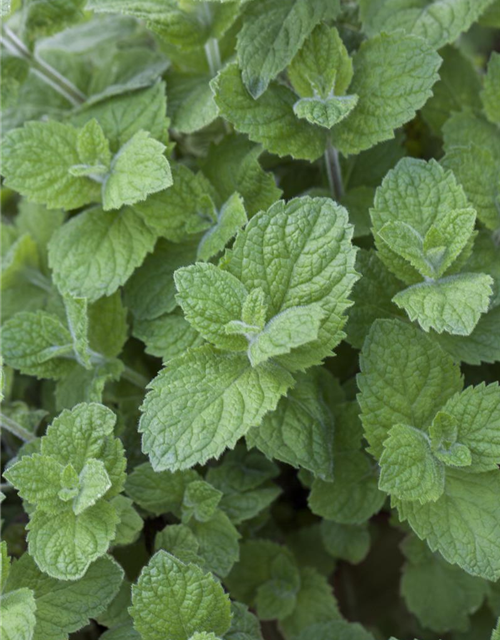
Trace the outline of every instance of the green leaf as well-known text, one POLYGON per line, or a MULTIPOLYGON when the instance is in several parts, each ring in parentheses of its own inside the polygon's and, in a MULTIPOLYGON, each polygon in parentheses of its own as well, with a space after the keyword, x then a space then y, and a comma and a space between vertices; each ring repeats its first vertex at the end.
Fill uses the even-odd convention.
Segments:
POLYGON ((443 493, 445 481, 444 466, 433 454, 428 436, 423 432, 411 426, 399 424, 391 428, 384 443, 384 450, 380 459, 380 465, 381 469, 379 485, 381 489, 402 500, 414 501, 416 500, 423 504, 430 501, 436 502, 443 493))
POLYGON ((497 469, 500 458, 500 441, 498 424, 500 420, 500 389, 497 383, 486 386, 482 384, 475 387, 469 386, 461 393, 450 398, 443 407, 443 412, 449 415, 456 424, 456 441, 469 449, 471 456, 471 465, 469 471, 479 473, 497 469))
POLYGON ((235 192, 219 210, 216 224, 207 231, 205 233, 199 243, 197 257, 200 260, 206 261, 215 256, 224 249, 227 244, 248 221, 246 213, 241 196, 235 192))
MULTIPOLYGON (((26 273, 39 268, 39 257, 36 243, 31 236, 27 234, 23 234, 11 244, 2 257, 2 263, 1 267, 2 279, 1 285, 2 291, 9 288, 25 284, 26 282, 26 273)), ((5 234, 5 229, 1 231, 5 234)))
POLYGON ((253 98, 257 99, 265 92, 270 83, 292 60, 316 25, 326 18, 334 19, 341 9, 337 0, 330 3, 326 0, 257 0, 249 5, 244 15, 243 26, 238 36, 237 46, 238 60, 242 73, 242 80, 253 98))
POLYGON ((300 589, 297 595, 295 607, 292 614, 280 621, 280 627, 288 637, 295 637, 310 626, 317 623, 329 622, 340 618, 337 602, 326 577, 310 567, 301 568, 300 577, 300 589))
POLYGON ((187 640, 196 632, 213 632, 222 637, 230 627, 230 603, 222 588, 213 577, 192 564, 186 565, 164 551, 158 551, 143 570, 136 585, 132 589, 132 607, 130 612, 134 621, 134 626, 139 632, 144 640, 187 640))
POLYGON ((111 154, 108 141, 106 138, 103 130, 95 118, 87 122, 84 127, 79 130, 77 140, 77 150, 80 161, 86 165, 101 165, 108 170, 111 160, 111 154))
POLYGON ((126 492, 138 505, 156 515, 171 512, 180 517, 182 504, 185 490, 189 484, 200 479, 198 473, 192 470, 169 472, 170 471, 155 472, 149 463, 143 463, 135 468, 127 478, 126 485, 126 492))
POLYGON ((500 171, 498 167, 500 151, 496 155, 490 146, 478 146, 475 138, 471 137, 466 146, 450 146, 441 162, 445 168, 451 169, 477 211, 479 220, 489 229, 494 230, 500 226, 499 204, 500 200, 500 171))
POLYGON ((396 320, 377 320, 373 324, 363 348, 360 360, 361 373, 358 377, 358 385, 361 393, 358 397, 362 413, 361 417, 370 452, 378 458, 382 454, 384 442, 390 429, 397 424, 410 424, 419 429, 426 429, 436 414, 455 393, 461 391, 463 383, 458 365, 442 350, 438 344, 417 328, 396 320))
POLYGON ((264 291, 268 309, 268 319, 292 307, 318 304, 324 312, 317 340, 295 349, 288 355, 280 356, 277 361, 292 370, 303 369, 321 362, 337 345, 344 336, 342 329, 345 322, 344 312, 350 305, 348 295, 358 276, 354 270, 355 250, 351 244, 352 228, 348 223, 346 211, 330 199, 302 197, 294 199, 285 204, 280 201, 268 210, 255 216, 238 236, 230 253, 225 268, 240 280, 249 292, 259 287, 264 291))
POLYGON ((228 135, 219 144, 210 146, 207 157, 201 160, 201 166, 203 173, 210 181, 219 196, 219 205, 223 204, 236 192, 240 194, 249 218, 261 210, 266 210, 281 196, 281 191, 277 186, 273 174, 269 172, 265 172, 260 165, 258 159, 262 152, 261 148, 251 142, 243 136, 235 135, 228 135))
POLYGON ((296 640, 336 640, 341 637, 344 640, 374 640, 374 637, 358 623, 352 623, 342 620, 334 620, 327 623, 315 624, 307 628, 300 634, 296 638, 296 640))
POLYGON ((499 525, 497 503, 497 497, 500 490, 500 475, 495 471, 479 474, 470 474, 460 470, 454 471, 447 469, 445 491, 437 502, 429 502, 423 505, 417 502, 395 502, 400 518, 407 521, 418 536, 426 541, 432 551, 439 551, 448 562, 458 565, 468 573, 494 581, 500 577, 500 546, 495 532, 499 525))
POLYGON ((244 542, 241 546, 241 553, 240 560, 235 566, 225 582, 234 598, 242 601, 249 605, 255 605, 260 619, 285 618, 291 614, 296 605, 300 584, 300 575, 299 570, 291 553, 288 549, 270 541, 257 539, 244 542))
POLYGON ((214 205, 211 198, 213 190, 210 184, 201 172, 195 174, 184 165, 174 164, 172 168, 173 185, 169 188, 151 196, 144 202, 136 205, 137 210, 141 213, 148 225, 158 234, 175 243, 184 242, 189 239, 192 234, 197 234, 211 227, 214 222, 214 205))
POLYGON ((49 247, 49 260, 53 273, 54 282, 61 291, 75 296, 88 298, 89 302, 93 302, 103 296, 109 296, 125 283, 133 272, 143 261, 147 253, 153 249, 157 237, 133 207, 126 207, 118 211, 105 212, 100 208, 89 209, 73 218, 59 229, 52 238, 49 247))
POLYGON ((326 519, 330 519, 341 524, 360 524, 366 521, 380 510, 385 500, 385 495, 377 488, 377 477, 369 459, 363 452, 354 450, 335 455, 334 482, 324 481, 318 478, 314 480, 308 500, 309 506, 312 512, 326 519))
POLYGON ((110 171, 103 183, 103 210, 118 209, 124 205, 130 205, 146 199, 148 195, 168 188, 173 183, 169 162, 164 155, 165 145, 151 138, 149 133, 145 131, 139 131, 120 149, 111 162, 110 171))
POLYGON ((33 591, 27 588, 23 588, 3 595, 0 600, 0 631, 4 640, 32 640, 36 621, 35 615, 36 609, 36 604, 33 591))
POLYGON ((56 316, 42 311, 35 312, 24 312, 18 313, 4 324, 1 332, 2 338, 3 356, 6 363, 21 372, 41 378, 57 379, 66 375, 71 368, 71 361, 67 359, 73 352, 73 341, 70 333, 56 316))
POLYGON ((217 118, 218 112, 209 83, 212 78, 208 75, 203 74, 183 73, 173 71, 167 74, 167 88, 169 111, 169 115, 172 120, 172 128, 180 133, 189 134, 197 132, 210 124, 217 118))
POLYGON ((185 319, 181 313, 166 314, 151 320, 138 320, 134 322, 133 331, 133 335, 144 342, 145 346, 145 353, 162 358, 164 362, 181 355, 190 348, 195 348, 199 346, 203 343, 203 339, 200 335, 185 319))
POLYGON ((24 456, 4 473, 4 477, 17 489, 21 498, 49 513, 57 513, 60 509, 62 504, 58 496, 61 485, 61 475, 63 471, 63 466, 52 458, 35 453, 30 456, 24 456))
POLYGON ((64 465, 71 464, 79 475, 82 472, 87 461, 94 458, 103 462, 107 474, 111 482, 111 486, 105 496, 109 498, 117 494, 122 490, 125 479, 125 460, 123 446, 120 440, 113 437, 113 433, 116 417, 112 411, 103 405, 95 403, 83 403, 74 407, 71 411, 65 410, 52 422, 41 442, 41 452, 43 456, 49 456, 64 465))
POLYGON ((290 155, 294 158, 313 161, 320 157, 324 151, 325 145, 324 133, 320 129, 295 117, 293 106, 296 101, 296 95, 284 85, 272 83, 264 94, 255 101, 248 92, 241 78, 241 73, 236 64, 230 64, 211 82, 215 95, 215 100, 221 115, 233 125, 237 131, 247 134, 252 141, 262 144, 265 149, 280 156, 290 155))
POLYGON ((451 415, 443 411, 439 411, 436 415, 431 426, 429 428, 429 432, 433 452, 436 458, 448 466, 463 467, 467 467, 471 465, 472 461, 471 450, 465 445, 457 442, 458 434, 458 421, 451 415))
POLYGON ((420 38, 397 33, 390 35, 383 33, 362 43, 354 60, 354 76, 348 92, 359 97, 359 103, 349 116, 333 129, 332 138, 334 145, 345 155, 356 153, 369 148, 380 142, 394 137, 394 130, 413 118, 417 110, 421 108, 432 94, 430 89, 438 79, 438 70, 442 59, 427 43, 420 38))
POLYGON ((99 199, 99 185, 86 177, 73 177, 69 172, 70 167, 80 162, 77 150, 78 132, 73 126, 51 121, 49 122, 28 122, 23 128, 10 131, 5 136, 2 149, 3 163, 2 171, 5 185, 17 191, 32 201, 54 208, 74 209, 99 199))
MULTIPOLYGON (((159 318, 164 314, 172 312, 178 306, 175 298, 176 292, 174 281, 174 272, 181 267, 192 264, 196 258, 197 244, 190 243, 182 244, 174 244, 160 238, 151 255, 147 256, 144 262, 126 283, 124 291, 124 300, 127 307, 133 313, 135 317, 141 320, 151 320, 159 318)), ((165 193, 172 191, 174 186, 165 193)))
POLYGON ((352 62, 337 29, 329 27, 323 23, 318 25, 307 39, 301 49, 293 59, 287 70, 288 76, 294 88, 301 98, 318 96, 324 99, 332 95, 342 96, 349 87, 353 74, 352 62))
POLYGON ((302 98, 294 104, 294 112, 297 117, 307 120, 311 124, 330 129, 348 116, 358 103, 358 97, 354 95, 348 96, 336 96, 325 98, 302 98))
POLYGON ((151 87, 128 94, 115 96, 96 104, 84 105, 71 117, 71 122, 77 126, 82 126, 92 119, 96 119, 110 143, 111 152, 115 153, 137 133, 142 130, 149 132, 153 138, 163 140, 166 129, 166 103, 165 86, 163 82, 158 82, 151 87))
POLYGON ((470 206, 462 188, 456 181, 451 171, 446 171, 434 160, 427 162, 406 157, 386 176, 376 193, 374 207, 371 211, 371 216, 379 257, 394 274, 408 284, 419 282, 426 278, 438 278, 449 272, 450 268, 471 241, 475 222, 475 212, 470 206))
POLYGON ((259 621, 255 615, 251 613, 245 605, 236 602, 232 602, 231 610, 232 614, 231 626, 229 631, 225 635, 226 640, 262 640, 262 636, 259 621))
POLYGON ((182 516, 183 522, 188 522, 192 517, 201 522, 206 522, 214 516, 222 496, 222 492, 211 486, 209 483, 202 480, 198 480, 191 483, 187 486, 183 497, 182 516))
POLYGON ((296 467, 308 469, 320 478, 327 480, 333 477, 334 456, 333 449, 334 419, 329 404, 332 379, 324 369, 315 369, 305 374, 299 374, 296 384, 279 403, 275 411, 266 415, 259 427, 251 430, 246 437, 249 446, 256 446, 268 456, 283 461, 296 467))
POLYGON ((80 579, 73 581, 58 580, 41 573, 32 558, 26 553, 13 564, 11 576, 8 583, 8 589, 17 589, 27 587, 33 590, 36 606, 36 623, 32 640, 67 640, 69 634, 87 625, 90 618, 95 618, 115 596, 123 578, 123 571, 111 557, 104 557, 94 562, 80 579))
POLYGON ((248 294, 243 284, 233 275, 209 263, 198 263, 177 270, 174 277, 176 286, 179 293, 176 298, 183 310, 187 321, 205 338, 221 349, 232 351, 238 351, 245 350, 248 344, 245 336, 228 335, 225 330, 225 325, 231 321, 240 319, 243 303, 248 294))
POLYGON ((24 35, 28 37, 30 41, 40 37, 46 36, 59 31, 65 27, 81 20, 83 16, 83 0, 56 0, 50 3, 42 2, 31 2, 27 3, 23 22, 24 29, 24 35))
POLYGON ((357 564, 363 561, 369 552, 370 546, 370 534, 366 525, 350 525, 340 524, 333 521, 322 520, 321 525, 321 539, 328 553, 334 557, 344 560, 352 564, 357 564))
POLYGON ((498 104, 500 100, 500 54, 492 51, 488 64, 487 72, 484 81, 484 88, 481 94, 481 97, 486 115, 489 121, 495 124, 500 124, 500 117, 498 113, 498 104))
POLYGON ((168 525, 155 536, 155 551, 162 549, 173 555, 186 564, 191 563, 196 564, 204 569, 204 562, 198 554, 199 543, 195 535, 188 526, 182 524, 177 525, 168 525))
POLYGON ((118 518, 114 509, 109 503, 101 500, 77 516, 71 510, 60 513, 57 518, 38 509, 31 518, 28 527, 28 546, 29 552, 43 572, 54 578, 61 580, 77 580, 83 576, 92 562, 106 553, 110 543, 114 537, 118 518))
POLYGON ((470 27, 488 7, 494 0, 477 0, 473 3, 463 0, 420 0, 416 3, 412 0, 361 0, 363 27, 370 36, 381 31, 390 32, 401 29, 424 38, 436 49, 455 41, 461 33, 467 31, 470 27))
POLYGON ((252 369, 245 355, 219 353, 207 346, 188 352, 183 356, 171 360, 150 384, 150 390, 143 404, 139 430, 143 434, 142 445, 143 451, 149 455, 152 465, 157 471, 183 469, 205 461, 211 457, 217 457, 228 447, 234 447, 236 441, 252 427, 260 423, 264 414, 275 408, 279 399, 294 382, 289 374, 275 365, 267 364, 252 369))
POLYGON ((113 546, 123 546, 131 544, 135 542, 139 536, 144 524, 143 520, 134 508, 132 500, 122 495, 118 495, 112 499, 111 504, 116 511, 120 521, 117 525, 115 537, 112 542, 113 546))
POLYGON ((453 112, 457 112, 468 106, 471 110, 480 110, 481 104, 479 93, 481 88, 480 77, 472 61, 459 49, 452 46, 447 46, 439 51, 443 61, 440 71, 440 79, 433 87, 433 95, 424 106, 421 113, 424 119, 435 134, 441 135, 442 127, 453 112))
POLYGON ((111 482, 102 461, 91 458, 85 464, 79 476, 79 490, 73 502, 73 512, 78 516, 96 503, 108 490, 111 486, 111 482))
POLYGON ((317 340, 321 323, 324 313, 320 305, 314 305, 291 307, 273 317, 267 324, 262 331, 251 338, 249 342, 248 354, 251 363, 254 367, 277 356, 288 354, 294 349, 317 340))
POLYGON ((120 293, 117 292, 109 297, 103 297, 88 307, 89 337, 89 343, 92 350, 109 358, 115 357, 119 355, 128 337, 127 314, 127 310, 123 305, 120 293))
POLYGON ((416 320, 426 332, 431 328, 440 333, 446 331, 452 334, 466 336, 470 335, 479 321, 481 314, 488 310, 492 289, 493 280, 489 275, 465 273, 442 278, 434 282, 425 282, 413 285, 395 295, 393 300, 397 306, 405 310, 412 321, 416 320))
POLYGON ((239 541, 240 535, 225 513, 218 509, 210 519, 204 522, 197 520, 191 520, 188 526, 194 534, 198 543, 198 553, 206 569, 221 577, 225 577, 231 570, 234 564, 239 558, 239 541))
POLYGON ((401 586, 401 593, 410 612, 414 614, 422 625, 439 633, 468 630, 470 623, 469 616, 479 609, 487 593, 487 582, 471 576, 445 561, 438 554, 432 554, 424 544, 414 537, 409 537, 403 541, 402 548, 408 562, 404 565, 401 586))

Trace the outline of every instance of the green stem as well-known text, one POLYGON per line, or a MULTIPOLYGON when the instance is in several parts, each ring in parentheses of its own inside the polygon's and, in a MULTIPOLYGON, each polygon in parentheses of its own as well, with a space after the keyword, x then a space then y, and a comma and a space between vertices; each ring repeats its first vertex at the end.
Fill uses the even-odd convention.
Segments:
POLYGON ((17 437, 26 442, 34 440, 36 438, 35 434, 31 433, 14 420, 2 413, 0 415, 0 421, 1 427, 5 429, 17 437))
MULTIPOLYGON (((215 76, 221 67, 222 66, 219 46, 217 38, 209 38, 205 44, 204 48, 211 76, 215 76)), ((211 25, 212 21, 212 17, 211 8, 206 1, 204 4, 204 9, 207 25, 211 25)))
POLYGON ((0 39, 1 44, 9 51, 16 56, 23 58, 29 62, 33 70, 45 83, 49 85, 70 102, 74 107, 83 104, 86 100, 86 96, 77 87, 50 65, 35 54, 31 52, 9 27, 4 26, 2 35, 0 39))
POLYGON ((136 386, 141 388, 145 388, 150 381, 144 376, 125 365, 124 372, 123 370, 122 377, 136 386))
POLYGON ((325 151, 325 161, 328 179, 332 196, 336 201, 340 201, 344 194, 338 151, 334 148, 329 138, 327 143, 327 147, 325 151))

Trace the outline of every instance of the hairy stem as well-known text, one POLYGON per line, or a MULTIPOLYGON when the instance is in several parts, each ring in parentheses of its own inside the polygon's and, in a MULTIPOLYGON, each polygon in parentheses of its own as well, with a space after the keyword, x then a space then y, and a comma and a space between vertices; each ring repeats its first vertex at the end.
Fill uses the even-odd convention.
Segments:
POLYGON ((0 415, 0 421, 1 427, 5 429, 17 437, 26 442, 34 440, 36 438, 35 434, 31 433, 14 420, 2 413, 0 415))
POLYGON ((9 51, 16 56, 23 58, 29 62, 33 70, 42 80, 70 102, 73 106, 77 106, 85 102, 86 96, 77 87, 50 65, 28 49, 20 39, 5 25, 0 40, 1 44, 9 51))
POLYGON ((338 152, 332 145, 330 140, 328 140, 327 147, 325 153, 325 161, 330 190, 333 198, 338 201, 343 197, 344 192, 338 152))

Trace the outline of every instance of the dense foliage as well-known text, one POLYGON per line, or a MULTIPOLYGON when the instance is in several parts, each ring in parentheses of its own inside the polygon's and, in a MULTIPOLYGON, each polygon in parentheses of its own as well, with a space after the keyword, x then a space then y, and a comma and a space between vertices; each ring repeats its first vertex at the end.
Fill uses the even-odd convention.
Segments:
POLYGON ((3 640, 331 640, 500 640, 500 585, 500 52, 500 0, 15 0, 2 2, 2 359, 2 515, 0 629, 3 640))

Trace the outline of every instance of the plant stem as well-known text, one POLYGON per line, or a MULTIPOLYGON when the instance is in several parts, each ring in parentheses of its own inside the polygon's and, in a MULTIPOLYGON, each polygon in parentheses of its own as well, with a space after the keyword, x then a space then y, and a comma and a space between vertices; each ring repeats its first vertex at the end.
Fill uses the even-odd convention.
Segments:
MULTIPOLYGON (((215 76, 221 67, 221 59, 218 41, 216 38, 209 38, 205 44, 204 48, 211 76, 215 76)), ((212 16, 211 9, 208 3, 204 2, 204 7, 205 17, 208 25, 211 25, 212 21, 212 16)))
POLYGON ((136 386, 141 388, 145 388, 149 382, 149 381, 146 377, 125 365, 122 375, 122 377, 128 381, 136 386))
POLYGON ((53 289, 52 288, 51 281, 45 276, 41 272, 34 268, 28 267, 24 269, 24 274, 27 280, 32 284, 36 286, 49 293, 51 293, 53 289))
POLYGON ((332 145, 330 140, 328 140, 325 152, 325 161, 328 179, 332 196, 337 202, 343 197, 344 193, 339 159, 338 152, 332 145))
POLYGON ((80 105, 86 101, 86 96, 77 87, 50 65, 35 54, 31 52, 9 27, 4 26, 2 35, 0 39, 1 44, 9 51, 15 55, 23 58, 29 62, 33 70, 43 81, 49 85, 70 102, 74 106, 80 105))
POLYGON ((34 440, 36 438, 35 434, 31 433, 14 420, 1 412, 0 419, 1 427, 5 429, 17 437, 26 442, 34 440))

